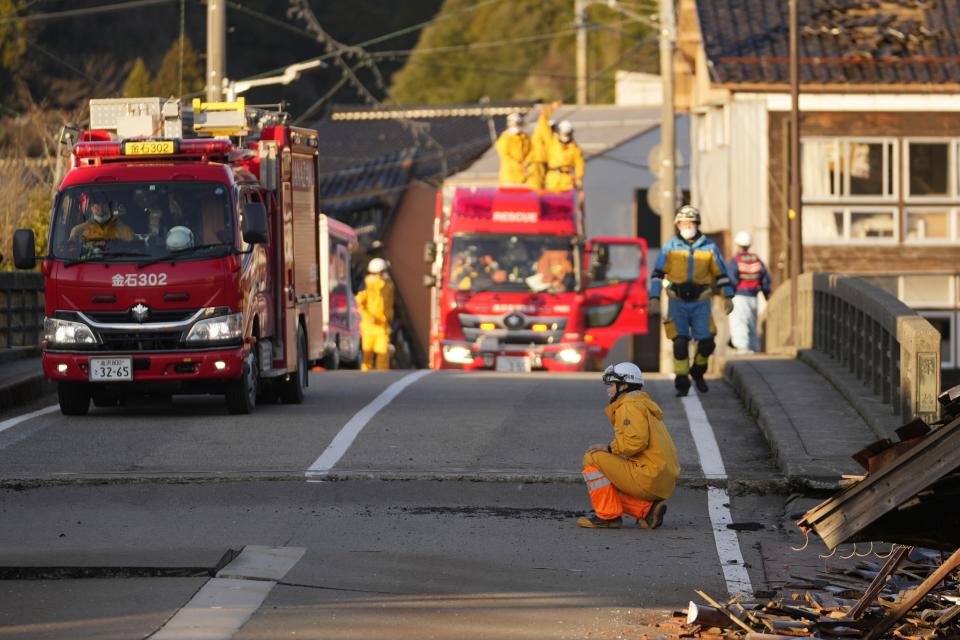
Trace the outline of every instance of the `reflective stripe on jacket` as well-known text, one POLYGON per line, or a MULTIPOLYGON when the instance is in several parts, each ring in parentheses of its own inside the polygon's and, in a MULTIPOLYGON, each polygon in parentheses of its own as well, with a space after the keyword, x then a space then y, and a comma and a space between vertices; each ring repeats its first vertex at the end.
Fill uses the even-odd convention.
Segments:
POLYGON ((770 282, 769 275, 762 261, 757 255, 750 252, 739 252, 729 261, 727 268, 735 294, 756 297, 761 291, 768 298, 770 290, 770 282))

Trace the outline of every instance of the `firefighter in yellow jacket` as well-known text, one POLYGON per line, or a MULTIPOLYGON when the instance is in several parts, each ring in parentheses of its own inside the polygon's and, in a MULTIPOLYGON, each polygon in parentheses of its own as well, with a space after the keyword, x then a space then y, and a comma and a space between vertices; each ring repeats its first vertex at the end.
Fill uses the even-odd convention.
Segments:
POLYGON ((531 186, 537 187, 538 182, 532 175, 532 144, 530 136, 523 131, 523 117, 520 113, 516 112, 510 114, 507 119, 508 128, 497 138, 496 147, 500 160, 499 185, 509 185, 530 184, 531 179, 535 180, 531 186))
POLYGON ((667 505, 665 501, 672 495, 680 470, 673 441, 662 419, 662 410, 643 390, 642 371, 633 363, 623 362, 605 369, 601 378, 607 389, 609 403, 605 410, 614 429, 614 439, 608 444, 592 444, 583 457, 583 473, 595 515, 579 518, 577 525, 587 528, 620 528, 624 513, 636 518, 640 528, 655 529, 662 524, 667 505))
POLYGON ((132 241, 135 237, 132 229, 119 220, 120 205, 115 211, 99 201, 94 199, 88 199, 87 209, 89 214, 89 220, 73 227, 70 232, 68 239, 101 243, 114 240, 132 241))
POLYGON ((547 167, 545 181, 545 190, 550 191, 569 191, 575 189, 582 189, 585 167, 583 153, 573 137, 573 125, 567 120, 562 120, 557 125, 556 133, 550 140, 547 150, 547 167))
POLYGON ((373 258, 368 265, 368 274, 365 279, 365 288, 356 295, 361 318, 361 338, 363 354, 362 367, 364 371, 372 369, 385 370, 390 369, 390 339, 393 316, 394 286, 386 272, 387 262, 381 258, 373 258))

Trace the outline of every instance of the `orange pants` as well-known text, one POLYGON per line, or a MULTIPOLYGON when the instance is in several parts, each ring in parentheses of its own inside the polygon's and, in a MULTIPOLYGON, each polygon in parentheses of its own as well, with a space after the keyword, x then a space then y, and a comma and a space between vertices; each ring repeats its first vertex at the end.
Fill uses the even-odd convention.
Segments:
POLYGON ((653 505, 654 501, 630 495, 618 489, 602 471, 595 466, 586 466, 582 473, 588 489, 590 500, 596 514, 599 518, 607 520, 620 517, 625 513, 639 520, 645 518, 653 505))

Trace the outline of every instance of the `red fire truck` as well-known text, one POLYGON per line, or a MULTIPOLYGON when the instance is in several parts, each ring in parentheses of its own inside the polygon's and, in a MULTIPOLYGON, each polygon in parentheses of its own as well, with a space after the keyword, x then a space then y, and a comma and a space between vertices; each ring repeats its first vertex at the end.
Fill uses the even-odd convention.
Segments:
POLYGON ((461 188, 454 189, 448 203, 439 196, 434 229, 435 242, 428 245, 425 257, 434 266, 425 283, 435 287, 432 297, 431 362, 433 368, 492 369, 500 371, 577 371, 602 362, 618 337, 647 332, 646 243, 643 239, 619 238, 596 238, 584 244, 576 192, 543 193, 523 187, 461 188))
MULTIPOLYGON (((71 154, 70 167, 58 189, 50 217, 48 255, 40 256, 46 286, 42 361, 45 375, 57 383, 61 411, 68 415, 86 415, 91 399, 96 406, 117 405, 133 394, 172 395, 182 393, 224 394, 230 413, 250 413, 257 401, 302 403, 311 363, 338 358, 338 347, 345 346, 351 359, 358 359, 349 277, 349 247, 357 239, 350 229, 320 216, 317 191, 318 139, 315 131, 285 125, 283 115, 247 109, 243 102, 183 105, 174 100, 139 99, 91 100, 91 130, 81 132, 71 154), (190 123, 197 138, 183 135, 190 123), (333 311, 325 304, 334 298, 333 311)), ((33 269, 37 258, 32 230, 18 230, 13 241, 16 266, 33 269)))

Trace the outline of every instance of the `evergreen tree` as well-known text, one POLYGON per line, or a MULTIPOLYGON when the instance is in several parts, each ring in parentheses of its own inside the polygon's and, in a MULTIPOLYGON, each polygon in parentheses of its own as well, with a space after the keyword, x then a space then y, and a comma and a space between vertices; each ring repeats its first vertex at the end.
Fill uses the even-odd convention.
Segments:
POLYGON ((26 33, 26 22, 3 22, 3 19, 13 18, 23 13, 24 4, 23 0, 0 0, 0 87, 5 87, 0 94, 0 105, 16 105, 17 101, 19 82, 20 61, 27 48, 26 33))
POLYGON ((199 54, 193 48, 188 37, 184 37, 182 69, 182 91, 179 86, 181 62, 180 57, 180 42, 179 38, 175 40, 165 55, 153 81, 151 95, 163 97, 180 96, 201 91, 204 87, 205 70, 201 63, 199 54))
POLYGON ((151 95, 152 89, 152 85, 150 75, 142 58, 138 57, 123 87, 123 95, 126 97, 143 97, 151 95))

